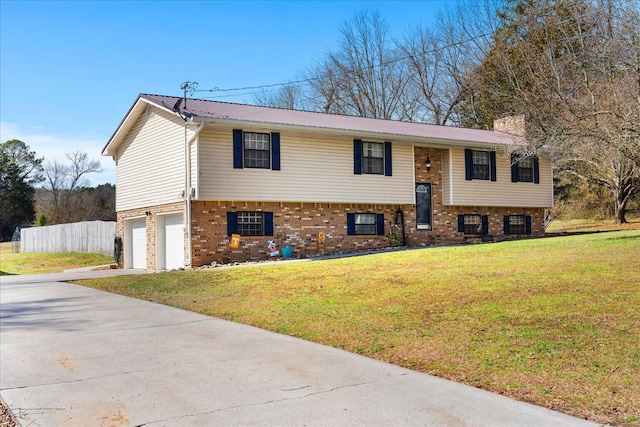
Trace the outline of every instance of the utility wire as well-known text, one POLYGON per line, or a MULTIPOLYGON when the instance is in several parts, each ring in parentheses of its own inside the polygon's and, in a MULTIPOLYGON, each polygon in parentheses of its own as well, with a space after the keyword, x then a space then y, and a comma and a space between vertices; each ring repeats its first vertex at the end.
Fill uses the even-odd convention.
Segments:
MULTIPOLYGON (((367 68, 380 68, 415 57, 422 57, 474 41, 492 36, 494 32, 487 32, 459 41, 451 43, 428 50, 423 50, 415 54, 409 54, 392 59, 376 65, 338 71, 334 74, 338 77, 357 73, 363 71, 367 68)), ((283 86, 300 86, 305 85, 313 81, 325 78, 325 76, 318 76, 308 78, 285 82, 253 86, 249 86, 234 88, 220 88, 216 87, 209 89, 194 89, 189 92, 239 92, 249 90, 253 92, 224 95, 219 95, 208 97, 202 97, 205 99, 222 98, 251 95, 262 93, 264 91, 254 91, 258 89, 264 89, 275 88, 283 86)), ((580 15, 569 17, 554 24, 557 26, 595 14, 599 13, 599 10, 595 9, 580 15)), ((533 20, 549 16, 556 11, 549 11, 549 12, 528 18, 533 20)), ((625 4, 636 0, 621 0, 617 4, 625 4)), ((577 7, 581 4, 571 4, 570 7, 577 7)), ((198 83, 194 81, 195 86, 196 88, 198 83)))

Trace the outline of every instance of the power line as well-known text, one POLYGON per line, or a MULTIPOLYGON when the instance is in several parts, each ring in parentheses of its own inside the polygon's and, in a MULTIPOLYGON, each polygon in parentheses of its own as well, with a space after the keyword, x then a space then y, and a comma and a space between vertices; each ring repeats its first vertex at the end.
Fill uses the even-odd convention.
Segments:
MULTIPOLYGON (((233 88, 224 88, 214 87, 210 89, 197 89, 198 82, 191 82, 195 87, 189 92, 239 92, 249 90, 253 92, 225 95, 219 95, 208 97, 202 97, 205 99, 212 99, 251 95, 262 93, 262 89, 267 89, 288 86, 302 86, 314 81, 323 79, 326 76, 318 76, 308 78, 285 82, 253 86, 249 86, 233 88)), ((486 32, 472 37, 427 50, 423 50, 415 54, 408 54, 375 65, 343 70, 335 73, 337 77, 358 73, 368 68, 381 68, 415 57, 422 57, 471 42, 492 36, 494 32, 486 32)), ((586 13, 568 18, 554 24, 558 26, 574 20, 586 17, 598 13, 598 9, 593 9, 586 13)), ((555 12, 553 10, 536 16, 531 17, 530 19, 537 19, 549 16, 555 12)), ((625 4, 636 0, 621 0, 617 4, 625 4)), ((577 7, 581 4, 575 3, 569 7, 577 7)))

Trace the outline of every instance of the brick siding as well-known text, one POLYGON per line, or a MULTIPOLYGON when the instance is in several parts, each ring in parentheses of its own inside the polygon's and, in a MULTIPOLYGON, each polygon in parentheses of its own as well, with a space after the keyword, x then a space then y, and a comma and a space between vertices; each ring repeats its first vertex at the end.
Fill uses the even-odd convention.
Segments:
MULTIPOLYGON (((416 183, 432 183, 432 230, 417 229, 415 205, 400 205, 269 202, 191 201, 192 263, 192 267, 218 262, 269 259, 268 241, 273 240, 280 251, 284 245, 293 247, 293 257, 306 257, 387 248, 390 224, 395 222, 396 211, 403 211, 406 246, 423 246, 461 243, 477 237, 458 233, 458 215, 468 214, 489 215, 489 236, 504 236, 503 216, 508 215, 530 215, 532 219, 532 235, 544 235, 544 208, 511 208, 455 206, 442 206, 442 153, 440 149, 415 148, 415 171, 416 183), (273 212, 273 236, 242 237, 239 249, 232 249, 227 231, 227 212, 273 212), (385 214, 385 235, 347 235, 347 213, 366 213, 385 214), (432 168, 427 172, 425 160, 429 156, 432 168), (325 233, 324 243, 318 242, 319 232, 325 233)), ((118 234, 124 236, 124 219, 145 217, 147 228, 147 269, 156 269, 156 218, 158 214, 184 210, 184 202, 165 205, 118 212, 118 234)), ((185 241, 185 253, 189 250, 185 241)))

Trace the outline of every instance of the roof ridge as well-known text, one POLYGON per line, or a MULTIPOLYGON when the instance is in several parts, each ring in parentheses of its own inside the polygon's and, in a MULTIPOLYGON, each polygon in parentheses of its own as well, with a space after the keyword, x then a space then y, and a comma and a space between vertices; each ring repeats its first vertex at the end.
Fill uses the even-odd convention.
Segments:
MULTIPOLYGON (((236 106, 243 106, 253 108, 257 108, 282 111, 289 111, 327 116, 335 116, 359 119, 375 120, 385 122, 405 123, 414 124, 425 126, 432 126, 441 128, 460 129, 464 129, 476 131, 495 132, 492 130, 467 128, 458 126, 444 125, 414 121, 407 121, 396 119, 388 119, 372 117, 335 113, 330 113, 318 111, 295 109, 291 109, 280 107, 264 106, 253 104, 214 100, 198 98, 192 98, 186 97, 187 101, 195 101, 236 106)), ((155 94, 140 93, 139 97, 143 96, 158 97, 166 97, 176 99, 183 99, 182 96, 165 95, 155 94)), ((187 110, 197 111, 197 109, 187 108, 187 110)), ((202 109, 198 111, 204 112, 202 109)))

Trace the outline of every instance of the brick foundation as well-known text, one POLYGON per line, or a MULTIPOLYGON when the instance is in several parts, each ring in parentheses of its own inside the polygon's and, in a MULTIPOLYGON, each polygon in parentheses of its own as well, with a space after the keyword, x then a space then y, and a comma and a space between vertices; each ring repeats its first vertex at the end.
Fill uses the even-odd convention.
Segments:
POLYGON ((400 208, 404 212, 406 244, 412 246, 462 243, 467 239, 476 237, 457 232, 457 214, 476 214, 489 215, 489 234, 494 236, 503 235, 503 215, 512 214, 532 215, 532 234, 543 234, 543 209, 520 209, 469 207, 443 207, 434 203, 433 230, 417 230, 415 223, 415 208, 411 205, 383 205, 308 203, 210 202, 200 201, 192 203, 192 224, 193 267, 216 262, 269 259, 268 240, 274 240, 279 250, 283 246, 293 246, 293 257, 306 257, 387 248, 390 223, 394 222, 396 210, 400 208), (227 213, 228 212, 252 211, 274 212, 274 236, 242 237, 240 248, 232 250, 227 233, 227 213), (382 213, 385 217, 385 236, 374 235, 360 236, 347 235, 347 213, 382 213), (320 230, 326 234, 324 243, 317 242, 320 230))

